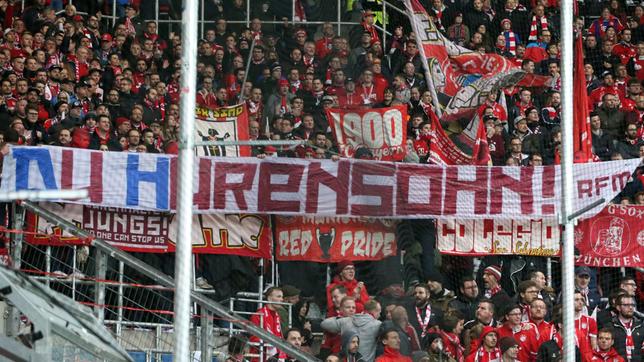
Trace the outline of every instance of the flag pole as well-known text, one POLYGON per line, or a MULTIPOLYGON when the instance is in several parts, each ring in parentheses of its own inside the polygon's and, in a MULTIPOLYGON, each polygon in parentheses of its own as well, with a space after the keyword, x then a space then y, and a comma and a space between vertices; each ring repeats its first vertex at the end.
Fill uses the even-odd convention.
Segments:
POLYGON ((197 0, 184 0, 184 7, 182 17, 182 55, 180 104, 181 114, 179 138, 177 197, 177 209, 178 231, 175 258, 175 277, 174 316, 174 337, 175 341, 174 362, 188 362, 190 358, 190 300, 192 280, 192 243, 191 239, 193 190, 194 156, 194 126, 196 95, 197 30, 199 5, 197 0))
POLYGON ((573 195, 573 152, 574 140, 573 121, 574 117, 573 112, 574 101, 573 88, 573 0, 561 0, 561 59, 562 69, 561 74, 562 84, 561 88, 562 104, 562 146, 561 155, 562 190, 560 224, 562 228, 562 255, 563 327, 561 332, 563 339, 563 361, 575 361, 574 292, 574 220, 570 217, 573 213, 572 199, 573 195))

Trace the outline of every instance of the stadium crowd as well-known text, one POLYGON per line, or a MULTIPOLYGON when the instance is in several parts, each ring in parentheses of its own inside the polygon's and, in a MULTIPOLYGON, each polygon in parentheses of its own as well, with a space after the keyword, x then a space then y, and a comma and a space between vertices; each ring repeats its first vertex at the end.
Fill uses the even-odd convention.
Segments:
MULTIPOLYGON (((38 0, 24 2, 0 0, 2 39, 0 43, 0 148, 5 153, 7 144, 62 146, 121 152, 177 153, 182 41, 186 35, 160 28, 149 14, 153 1, 118 1, 115 25, 103 15, 111 6, 110 2, 38 0)), ((387 29, 393 34, 384 41, 375 23, 384 21, 370 1, 342 1, 344 18, 357 23, 338 35, 336 24, 296 25, 276 11, 288 1, 253 1, 247 27, 230 21, 247 19, 245 0, 207 0, 210 23, 199 40, 197 105, 206 109, 246 103, 250 139, 303 139, 311 142, 298 148, 254 147, 253 154, 260 157, 338 158, 337 147, 328 126, 327 108, 408 106, 408 162, 427 163, 429 118, 435 110, 415 38, 407 19, 389 15, 387 29)), ((267 330, 304 350, 312 346, 312 331, 321 328, 325 335, 320 355, 328 361, 556 361, 561 351, 561 321, 560 294, 546 278, 543 263, 529 264, 518 279, 503 264, 482 262, 477 273, 466 273, 448 290, 443 276, 435 269, 393 302, 378 301, 368 286, 356 280, 354 264, 341 263, 323 301, 326 318, 313 326, 307 315, 313 303, 292 286, 268 288, 267 301, 294 303, 293 315, 270 303, 260 309, 267 330)), ((560 114, 559 10, 557 0, 454 0, 421 1, 440 30, 453 42, 473 50, 503 55, 527 72, 551 76, 555 81, 546 89, 512 87, 490 96, 478 112, 484 122, 493 165, 528 166, 554 164, 561 139, 560 114)), ((588 0, 578 3, 575 32, 584 38, 584 68, 591 113, 592 143, 596 162, 630 158, 644 158, 644 7, 633 2, 588 0)), ((598 271, 579 266, 575 276, 576 343, 580 361, 642 361, 644 326, 636 307, 642 305, 642 274, 630 269, 618 281, 600 286, 598 271)), ((644 205, 643 167, 638 169, 614 203, 644 205)), ((297 15, 338 11, 320 0, 297 1, 297 15)), ((245 343, 236 337, 229 345, 230 361, 242 361, 245 343)), ((266 354, 274 361, 291 360, 281 351, 267 347, 266 354)), ((355 157, 368 159, 374 157, 364 148, 355 157)), ((212 288, 203 277, 198 287, 212 288)), ((162 1, 173 13, 171 2, 162 1)))

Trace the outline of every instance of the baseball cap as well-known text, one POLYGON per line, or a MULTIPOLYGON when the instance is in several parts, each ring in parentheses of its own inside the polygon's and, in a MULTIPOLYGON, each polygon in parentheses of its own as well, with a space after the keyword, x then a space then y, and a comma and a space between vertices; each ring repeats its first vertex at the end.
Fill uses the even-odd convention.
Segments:
POLYGON ((77 100, 78 101, 73 102, 72 107, 73 108, 78 107, 82 107, 82 103, 81 102, 77 100))
POLYGON ((113 39, 111 35, 112 34, 106 33, 101 36, 101 40, 107 42, 111 42, 113 39))
POLYGON ((323 96, 322 101, 323 102, 332 102, 330 103, 334 102, 334 100, 332 96, 327 95, 323 96))
POLYGON ((581 275, 586 275, 590 276, 591 275, 591 271, 589 267, 585 266, 581 266, 576 269, 575 274, 576 275, 580 276, 581 275))

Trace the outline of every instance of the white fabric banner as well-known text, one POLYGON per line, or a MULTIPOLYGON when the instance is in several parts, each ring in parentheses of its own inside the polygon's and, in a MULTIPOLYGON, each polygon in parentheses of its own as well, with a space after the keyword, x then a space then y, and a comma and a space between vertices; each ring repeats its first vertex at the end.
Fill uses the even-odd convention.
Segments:
MULTIPOLYGON (((283 158, 242 158, 201 157, 195 160, 196 170, 193 176, 194 196, 194 210, 198 213, 260 213, 265 214, 411 218, 526 219, 555 218, 561 205, 560 192, 561 173, 559 166, 525 167, 449 166, 368 161, 345 159, 339 161, 283 158)), ((12 147, 4 161, 1 191, 79 189, 88 188, 89 198, 75 201, 80 204, 173 212, 176 207, 177 158, 173 155, 117 152, 106 152, 56 147, 12 147)), ((584 215, 590 217, 600 211, 627 183, 640 159, 574 165, 574 209, 578 210, 603 198, 603 203, 584 215)))

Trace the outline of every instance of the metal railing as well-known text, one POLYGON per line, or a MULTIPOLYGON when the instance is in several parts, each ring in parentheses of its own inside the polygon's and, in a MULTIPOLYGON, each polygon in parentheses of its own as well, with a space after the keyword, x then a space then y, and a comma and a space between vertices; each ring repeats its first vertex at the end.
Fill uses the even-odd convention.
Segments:
MULTIPOLYGON (((93 309, 96 316, 108 326, 118 341, 128 350, 145 353, 147 359, 158 358, 164 353, 171 353, 173 349, 173 304, 174 280, 153 267, 99 239, 91 239, 89 256, 77 257, 80 246, 41 246, 27 243, 21 230, 25 212, 18 210, 15 214, 11 249, 14 268, 21 269, 54 290, 65 294, 93 309), (54 273, 57 269, 63 269, 65 275, 54 273)), ((251 292, 252 298, 236 297, 229 301, 234 308, 225 307, 209 297, 209 291, 198 290, 193 287, 190 293, 192 306, 191 319, 191 352, 200 352, 203 360, 217 353, 216 349, 225 346, 228 336, 241 332, 247 332, 301 360, 318 361, 313 357, 292 347, 283 340, 269 334, 259 326, 255 326, 234 310, 236 301, 253 302, 261 306, 267 302, 261 298, 261 288, 257 293, 251 292), (214 320, 222 320, 232 323, 230 327, 222 329, 213 327, 214 320)), ((89 239, 89 234, 59 216, 28 202, 23 202, 24 208, 37 214, 74 235, 89 239)), ((263 285, 263 276, 260 276, 260 285, 263 285)))

